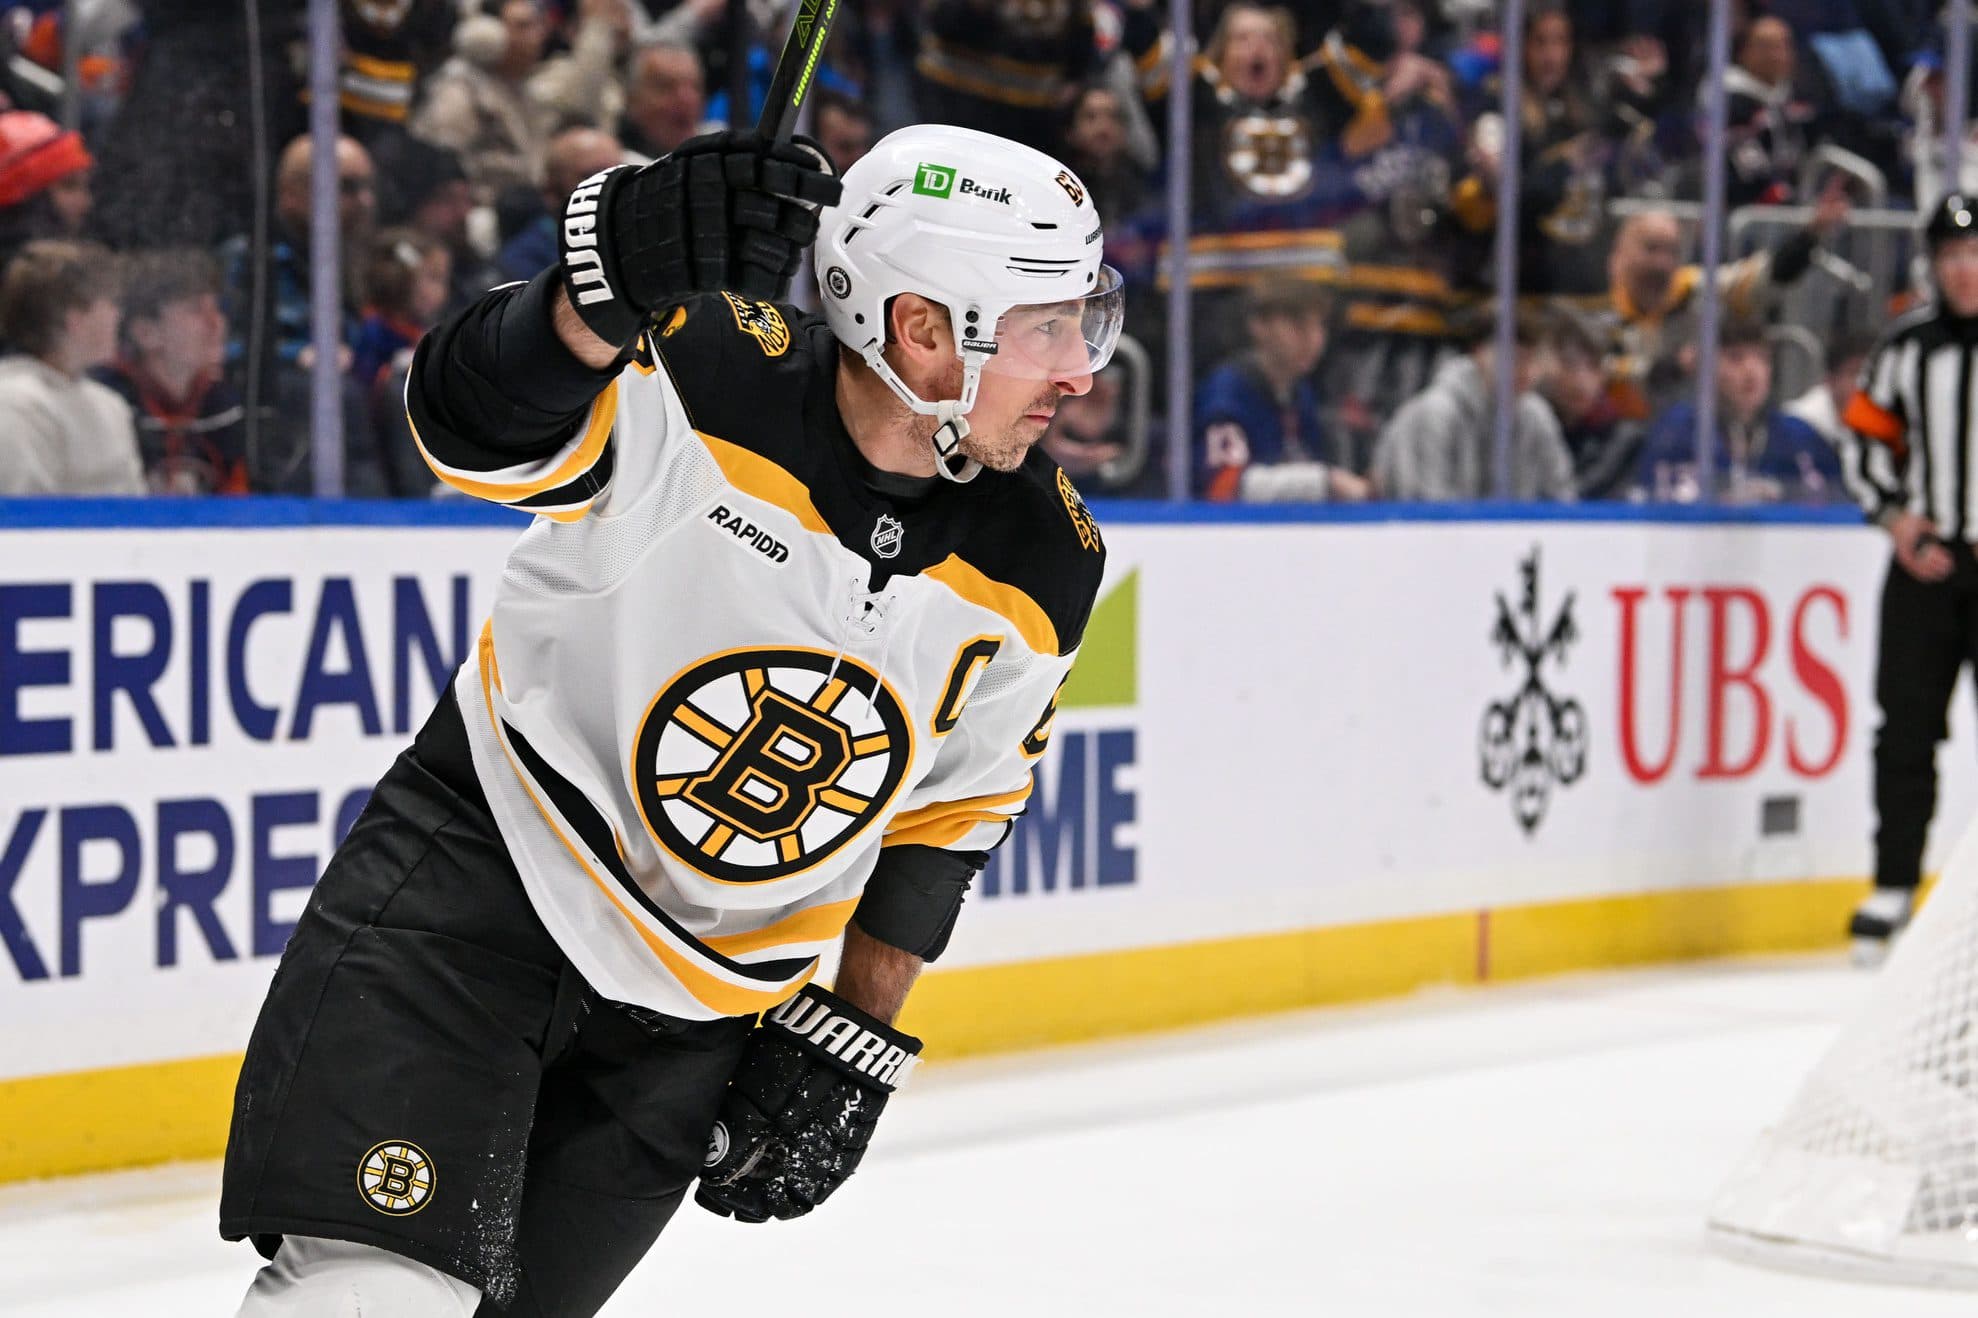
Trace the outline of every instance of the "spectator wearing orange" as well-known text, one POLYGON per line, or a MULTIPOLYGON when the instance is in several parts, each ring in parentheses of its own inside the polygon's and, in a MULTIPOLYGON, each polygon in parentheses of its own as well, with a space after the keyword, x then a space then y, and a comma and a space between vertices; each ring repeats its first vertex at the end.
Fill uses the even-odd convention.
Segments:
POLYGON ((0 360, 0 494, 142 495, 143 474, 129 406, 115 392, 86 374, 116 356, 119 318, 115 264, 109 251, 92 243, 40 239, 21 248, 0 278, 0 333, 18 352, 0 360))
POLYGON ((213 259, 193 248, 147 253, 132 259, 124 285, 122 350, 117 360, 98 372, 98 378, 125 399, 133 413, 147 485, 153 493, 183 495, 245 494, 250 488, 242 402, 222 371, 229 327, 220 303, 220 274, 213 259))
POLYGON ((92 175, 95 162, 79 134, 64 130, 47 116, 28 111, 0 111, 0 265, 26 242, 44 238, 74 238, 82 236, 93 207, 92 175))

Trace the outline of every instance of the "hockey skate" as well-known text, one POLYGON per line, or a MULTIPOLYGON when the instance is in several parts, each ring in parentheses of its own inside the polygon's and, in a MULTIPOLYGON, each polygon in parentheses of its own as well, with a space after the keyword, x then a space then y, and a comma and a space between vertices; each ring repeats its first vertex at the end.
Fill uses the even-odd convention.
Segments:
POLYGON ((1900 887, 1877 887, 1855 911, 1850 921, 1851 953, 1854 964, 1863 968, 1875 968, 1883 962, 1893 941, 1909 922, 1914 907, 1915 889, 1900 887))

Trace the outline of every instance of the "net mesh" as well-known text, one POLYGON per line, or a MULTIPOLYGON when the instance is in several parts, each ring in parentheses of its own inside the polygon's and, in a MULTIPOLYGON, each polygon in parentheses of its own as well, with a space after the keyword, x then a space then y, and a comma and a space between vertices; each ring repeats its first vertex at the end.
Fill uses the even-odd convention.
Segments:
POLYGON ((1890 1279, 1978 1287, 1978 827, 1962 839, 1939 885, 1882 969, 1868 1003, 1815 1067, 1780 1120, 1764 1134, 1713 1204, 1710 1226, 1720 1245, 1786 1264, 1821 1266, 1890 1279))

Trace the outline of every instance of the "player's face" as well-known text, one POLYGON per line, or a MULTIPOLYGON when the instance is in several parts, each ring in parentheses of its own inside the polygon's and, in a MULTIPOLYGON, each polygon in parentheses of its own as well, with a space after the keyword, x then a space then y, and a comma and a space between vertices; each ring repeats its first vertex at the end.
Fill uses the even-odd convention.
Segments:
MULTIPOLYGON (((994 471, 1013 471, 1021 466, 1029 450, 1045 436, 1063 398, 1085 394, 1093 387, 1091 374, 1065 374, 1056 379, 1040 380, 984 372, 981 376, 974 407, 968 414, 971 435, 961 444, 962 453, 994 471)), ((958 397, 964 380, 960 359, 955 361, 943 396, 958 397)), ((934 428, 932 418, 926 419, 929 436, 934 428)))

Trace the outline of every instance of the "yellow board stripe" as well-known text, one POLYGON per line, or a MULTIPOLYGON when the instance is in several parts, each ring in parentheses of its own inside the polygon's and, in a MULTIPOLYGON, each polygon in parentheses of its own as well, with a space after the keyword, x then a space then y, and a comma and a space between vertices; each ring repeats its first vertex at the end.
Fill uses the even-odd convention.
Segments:
POLYGON ((1035 653, 1054 656, 1060 653, 1055 627, 1045 612, 1031 597, 1015 587, 993 580, 960 558, 951 555, 940 563, 925 570, 923 575, 942 584, 958 596, 1001 617, 1015 628, 1024 641, 1035 653))
MULTIPOLYGON (((1434 984, 1471 984, 1598 968, 1739 954, 1833 950, 1843 945, 1847 916, 1868 890, 1866 879, 1818 879, 1566 901, 981 967, 930 970, 916 985, 900 1026, 929 1040, 936 1060, 1179 1027, 1218 1019, 1391 996, 1434 984)), ((0 1182, 176 1160, 218 1157, 224 1148, 239 1054, 0 1081, 0 1182)), ((728 956, 741 948, 722 938, 705 941, 728 956)), ((796 923, 834 908, 820 906, 787 922, 796 923)))
POLYGON ((794 517, 805 530, 832 536, 830 528, 811 502, 807 488, 799 480, 773 461, 742 447, 704 432, 697 432, 729 483, 746 494, 781 508, 794 517))

